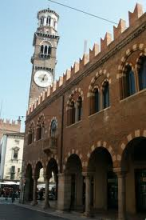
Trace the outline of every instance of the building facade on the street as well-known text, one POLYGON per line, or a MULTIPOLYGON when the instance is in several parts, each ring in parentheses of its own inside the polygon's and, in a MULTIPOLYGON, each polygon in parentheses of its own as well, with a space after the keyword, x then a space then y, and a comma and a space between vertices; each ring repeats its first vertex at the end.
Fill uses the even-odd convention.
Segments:
POLYGON ((20 180, 22 172, 22 162, 23 156, 24 138, 24 133, 16 132, 18 133, 8 133, 4 134, 1 140, 0 147, 0 181, 5 181, 5 182, 9 181, 13 181, 20 182, 20 180))
MULTIPOLYGON (((46 183, 44 207, 49 206, 48 197, 48 190, 49 180, 53 172, 55 176, 57 195, 57 209, 62 210, 83 210, 88 216, 92 212, 115 210, 118 215, 118 220, 127 220, 126 216, 133 215, 137 215, 146 210, 146 152, 145 148, 146 140, 146 110, 145 112, 146 101, 146 13, 144 13, 141 5, 137 4, 133 13, 129 12, 129 27, 126 29, 126 22, 121 19, 117 27, 114 27, 114 39, 112 40, 111 34, 106 33, 105 38, 101 39, 100 48, 96 43, 89 54, 84 54, 83 58, 69 70, 46 90, 41 93, 37 99, 29 108, 27 115, 24 148, 25 201, 32 199, 35 206, 36 202, 36 191, 37 181, 39 177, 40 169, 44 169, 44 179, 46 183)), ((41 56, 41 44, 37 48, 41 56)), ((47 24, 44 24, 44 30, 47 24)))
POLYGON ((0 119, 0 141, 2 137, 4 135, 2 134, 16 132, 20 132, 21 124, 21 122, 19 118, 17 121, 12 121, 8 120, 0 119))

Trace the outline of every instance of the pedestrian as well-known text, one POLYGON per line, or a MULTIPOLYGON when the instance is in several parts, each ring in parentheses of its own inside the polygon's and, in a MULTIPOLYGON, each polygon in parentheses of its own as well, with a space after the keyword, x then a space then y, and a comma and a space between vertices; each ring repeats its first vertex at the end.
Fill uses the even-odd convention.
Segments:
POLYGON ((12 192, 12 204, 14 202, 16 197, 16 193, 14 189, 12 192))

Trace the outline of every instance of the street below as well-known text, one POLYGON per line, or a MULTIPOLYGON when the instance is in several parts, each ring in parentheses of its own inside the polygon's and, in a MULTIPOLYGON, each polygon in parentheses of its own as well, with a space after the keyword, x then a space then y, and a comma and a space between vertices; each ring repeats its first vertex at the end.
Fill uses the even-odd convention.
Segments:
POLYGON ((48 214, 25 208, 21 207, 18 206, 13 204, 8 203, 6 204, 0 204, 0 220, 62 220, 65 218, 55 217, 48 214))

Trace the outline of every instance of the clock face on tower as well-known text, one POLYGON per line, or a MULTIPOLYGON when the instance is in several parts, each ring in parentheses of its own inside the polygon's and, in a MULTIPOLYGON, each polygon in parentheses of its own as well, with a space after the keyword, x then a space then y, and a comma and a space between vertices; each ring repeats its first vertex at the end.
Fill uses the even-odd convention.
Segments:
POLYGON ((39 70, 35 72, 34 77, 34 82, 40 87, 45 87, 43 88, 47 87, 52 84, 53 79, 52 77, 52 73, 44 70, 39 70))

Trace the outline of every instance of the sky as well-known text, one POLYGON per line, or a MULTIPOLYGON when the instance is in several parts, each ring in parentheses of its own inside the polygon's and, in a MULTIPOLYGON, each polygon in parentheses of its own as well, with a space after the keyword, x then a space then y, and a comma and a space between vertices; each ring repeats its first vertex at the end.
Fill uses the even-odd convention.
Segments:
MULTIPOLYGON (((104 38, 106 32, 113 34, 113 24, 72 10, 53 3, 46 0, 2 0, 0 6, 0 74, 0 118, 13 120, 17 120, 20 115, 25 117, 21 117, 22 123, 22 131, 24 131, 24 124, 26 112, 28 108, 28 101, 30 82, 32 70, 32 65, 30 61, 32 54, 33 56, 34 49, 32 45, 34 32, 36 31, 38 22, 36 17, 39 10, 49 8, 56 11, 60 17, 58 25, 58 31, 60 38, 57 51, 57 63, 55 72, 57 80, 67 69, 70 69, 72 65, 82 57, 84 52, 84 42, 87 42, 86 52, 88 53, 89 49, 93 47, 94 43, 98 43, 100 46, 100 38, 104 38)), ((121 18, 125 20, 128 28, 128 11, 134 12, 133 11, 137 2, 138 3, 142 4, 145 12, 146 10, 146 0, 101 0, 103 1, 95 0, 55 0, 61 3, 65 4, 110 20, 116 23, 118 23, 121 18)))

